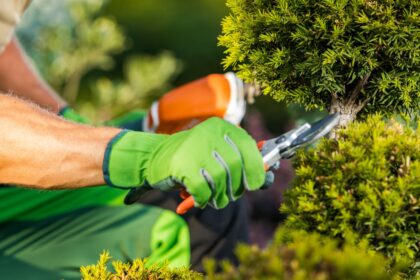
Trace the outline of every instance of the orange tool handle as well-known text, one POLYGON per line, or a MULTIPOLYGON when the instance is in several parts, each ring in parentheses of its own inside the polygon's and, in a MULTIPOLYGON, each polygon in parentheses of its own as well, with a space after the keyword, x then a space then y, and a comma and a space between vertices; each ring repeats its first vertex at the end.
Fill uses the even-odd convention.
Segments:
POLYGON ((190 209, 194 208, 195 203, 193 198, 190 194, 188 197, 184 198, 182 199, 184 199, 178 206, 176 210, 176 213, 182 215, 187 213, 190 209))
MULTIPOLYGON (((184 187, 180 192, 180 196, 183 200, 178 206, 176 210, 176 213, 182 215, 186 213, 191 209, 194 208, 195 203, 193 197, 187 193, 187 192, 184 187)), ((259 150, 261 151, 262 148, 265 143, 265 141, 259 141, 257 145, 259 150)), ((264 167, 267 172, 269 168, 269 167, 264 163, 264 167)))
MULTIPOLYGON (((263 147, 266 142, 265 140, 262 140, 257 143, 257 148, 258 146, 259 151, 262 151, 263 147)), ((270 167, 271 166, 266 165, 268 164, 264 162, 264 168, 266 172, 269 171, 270 167)))

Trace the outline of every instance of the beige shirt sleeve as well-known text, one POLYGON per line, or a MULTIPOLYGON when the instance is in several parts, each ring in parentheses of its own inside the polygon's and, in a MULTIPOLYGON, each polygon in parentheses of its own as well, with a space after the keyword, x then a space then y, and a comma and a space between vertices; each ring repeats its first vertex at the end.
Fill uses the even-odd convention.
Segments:
POLYGON ((31 0, 0 0, 0 52, 2 52, 4 48, 10 41, 13 35, 15 27, 20 21, 22 14, 28 5, 31 0))

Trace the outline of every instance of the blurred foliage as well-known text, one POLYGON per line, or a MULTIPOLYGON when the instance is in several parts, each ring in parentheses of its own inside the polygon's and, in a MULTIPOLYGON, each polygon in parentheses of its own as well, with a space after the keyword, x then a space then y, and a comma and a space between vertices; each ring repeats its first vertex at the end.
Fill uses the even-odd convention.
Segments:
POLYGON ((276 232, 276 240, 263 251, 256 246, 240 245, 236 251, 240 263, 237 268, 228 262, 221 263, 222 272, 215 272, 217 265, 215 261, 205 261, 207 279, 222 280, 257 279, 301 280, 308 279, 320 280, 329 279, 346 279, 350 280, 369 279, 383 280, 388 279, 398 279, 398 271, 399 267, 392 270, 386 271, 386 261, 383 256, 367 249, 365 245, 347 245, 339 246, 338 242, 315 233, 309 233, 302 231, 293 231, 281 229, 276 232))
POLYGON ((171 269, 166 264, 147 266, 145 260, 137 259, 130 263, 123 263, 120 261, 112 261, 113 272, 108 270, 108 264, 111 258, 108 252, 103 252, 97 264, 83 267, 81 267, 81 275, 83 280, 149 280, 186 280, 203 279, 202 275, 196 272, 191 271, 187 268, 181 268, 171 269))
POLYGON ((120 116, 127 112, 140 108, 148 108, 151 103, 157 99, 165 92, 171 88, 170 83, 182 68, 180 61, 174 58, 172 54, 168 52, 162 52, 161 54, 153 56, 143 55, 129 58, 124 65, 124 79, 120 80, 103 77, 97 79, 91 85, 92 90, 95 94, 95 102, 83 103, 79 106, 81 112, 91 119, 104 120, 109 120, 120 116))
POLYGON ((220 44, 226 48, 225 66, 233 66, 239 76, 249 82, 257 81, 264 87, 263 91, 275 99, 291 103, 298 103, 309 109, 318 108, 339 112, 350 119, 343 119, 343 125, 351 121, 360 110, 365 113, 373 112, 394 113, 395 111, 416 112, 420 109, 420 28, 420 2, 411 0, 397 1, 339 0, 310 1, 304 0, 281 0, 277 1, 259 0, 227 0, 231 14, 223 20, 223 33, 219 40, 220 44))
POLYGON ((124 0, 111 0, 105 9, 104 14, 115 18, 122 25, 130 38, 131 48, 121 54, 122 58, 130 57, 133 52, 142 52, 150 54, 155 54, 165 50, 170 50, 181 60, 185 63, 185 70, 177 80, 175 85, 179 85, 212 73, 222 73, 223 69, 220 63, 223 50, 217 46, 217 36, 221 33, 220 21, 227 13, 224 0, 184 0, 180 1, 168 0, 124 0))
POLYGON ((388 122, 381 120, 380 116, 368 117, 366 122, 354 123, 346 129, 338 131, 338 139, 323 139, 318 146, 307 151, 300 151, 297 155, 296 178, 291 189, 286 192, 282 212, 289 214, 285 226, 316 232, 356 243, 365 240, 377 251, 382 253, 393 261, 409 262, 413 268, 412 274, 420 273, 420 128, 414 129, 403 125, 394 120, 388 122))
POLYGON ((170 87, 170 83, 181 70, 181 64, 171 53, 165 52, 155 56, 139 55, 133 55, 124 62, 124 79, 115 78, 111 80, 100 74, 87 81, 88 86, 81 88, 81 81, 91 70, 111 70, 114 65, 114 55, 126 48, 128 40, 115 20, 100 14, 107 0, 76 0, 58 1, 38 0, 31 4, 30 8, 25 16, 23 25, 19 30, 20 39, 43 76, 72 106, 79 105, 80 113, 89 117, 95 122, 113 118, 134 108, 148 108, 151 101, 166 91, 170 87), (39 21, 40 15, 49 20, 39 21), (100 106, 100 114, 95 113, 100 106), (44 8, 49 5, 53 5, 48 9, 44 8))
MULTIPOLYGON (((28 50, 42 74, 52 86, 60 92, 66 100, 72 103, 76 102, 81 78, 89 71, 96 68, 105 69, 112 67, 113 62, 112 55, 123 50, 125 43, 125 39, 121 29, 113 20, 109 18, 96 16, 104 4, 104 0, 95 0, 83 1, 68 1, 68 5, 59 8, 63 10, 52 10, 50 12, 67 13, 68 17, 66 22, 59 24, 47 20, 42 27, 37 28, 38 34, 32 34, 30 42, 24 41, 28 46, 28 50)), ((32 3, 31 9, 43 9, 46 1, 32 3)), ((25 15, 25 20, 31 20, 26 18, 31 15, 25 15)))
POLYGON ((109 254, 105 251, 96 265, 81 267, 82 279, 91 280, 125 279, 129 280, 142 279, 203 279, 216 280, 265 279, 294 280, 312 279, 316 280, 341 279, 353 280, 366 279, 376 280, 399 279, 399 272, 403 267, 399 265, 386 271, 386 259, 381 255, 369 249, 366 243, 355 245, 345 244, 341 245, 336 241, 316 233, 309 233, 302 231, 279 229, 272 244, 263 250, 255 246, 241 245, 237 248, 236 253, 240 263, 238 268, 226 261, 218 263, 214 260, 206 260, 204 263, 206 276, 184 268, 171 269, 164 265, 146 266, 146 260, 135 259, 132 263, 124 263, 117 261, 112 263, 113 271, 109 271, 107 265, 110 259, 109 254))

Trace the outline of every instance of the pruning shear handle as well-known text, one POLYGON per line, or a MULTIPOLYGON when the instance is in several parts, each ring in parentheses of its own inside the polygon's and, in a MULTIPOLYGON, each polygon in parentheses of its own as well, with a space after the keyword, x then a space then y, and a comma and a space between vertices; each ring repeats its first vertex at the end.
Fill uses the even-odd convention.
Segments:
MULTIPOLYGON (((126 196, 124 200, 125 205, 130 205, 135 203, 136 202, 144 195, 151 190, 152 190, 152 187, 146 182, 145 184, 140 187, 134 188, 131 189, 126 196)), ((180 196, 183 200, 178 206, 176 210, 177 213, 181 215, 187 213, 190 209, 194 208, 195 203, 193 197, 189 194, 188 193, 184 187, 180 187, 180 196)))

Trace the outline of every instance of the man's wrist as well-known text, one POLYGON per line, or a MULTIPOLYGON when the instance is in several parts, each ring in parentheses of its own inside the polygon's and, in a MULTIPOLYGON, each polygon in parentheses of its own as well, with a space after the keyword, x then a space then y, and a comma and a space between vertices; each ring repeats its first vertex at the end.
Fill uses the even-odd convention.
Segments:
POLYGON ((103 174, 105 182, 110 186, 122 188, 128 188, 140 186, 144 183, 144 176, 149 159, 158 144, 169 136, 131 131, 127 130, 123 130, 110 140, 105 151, 103 163, 103 174))

